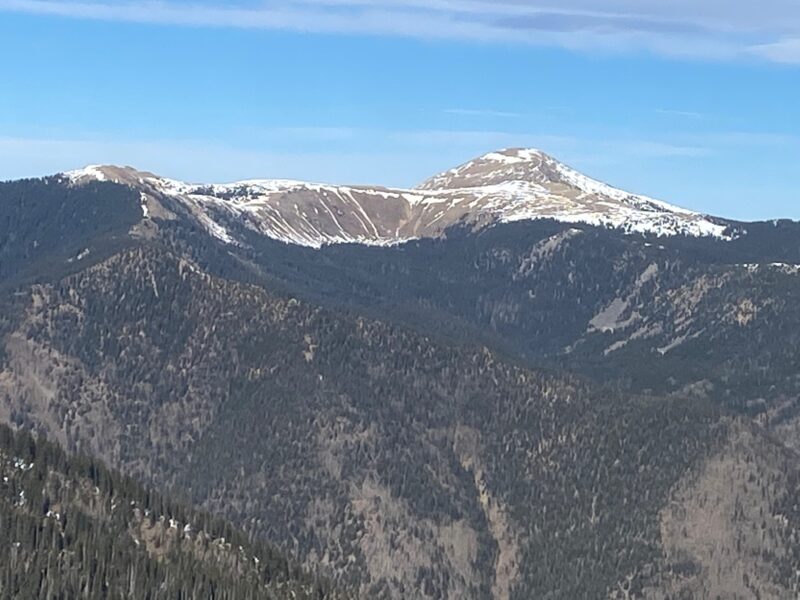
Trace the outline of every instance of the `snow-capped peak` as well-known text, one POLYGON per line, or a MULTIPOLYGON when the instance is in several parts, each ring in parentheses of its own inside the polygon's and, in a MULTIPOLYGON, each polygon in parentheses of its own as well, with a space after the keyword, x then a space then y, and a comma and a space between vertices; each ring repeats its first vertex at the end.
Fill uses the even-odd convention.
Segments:
POLYGON ((529 148, 511 148, 486 154, 432 178, 420 185, 418 189, 433 190, 482 187, 517 182, 521 182, 543 186, 569 186, 584 195, 603 196, 616 201, 636 200, 649 202, 663 209, 686 214, 695 214, 690 211, 644 196, 628 192, 587 176, 559 161, 541 150, 529 148))
POLYGON ((116 182, 136 188, 146 197, 169 199, 214 236, 228 244, 244 243, 246 230, 289 243, 315 247, 337 243, 388 245, 423 237, 437 237, 454 224, 471 223, 485 227, 494 223, 542 219, 588 224, 647 234, 725 237, 726 226, 697 213, 644 196, 632 194, 586 176, 539 150, 515 148, 492 152, 436 176, 414 189, 326 185, 281 179, 252 179, 226 184, 193 184, 161 177, 129 167, 93 166, 63 174, 75 186, 94 180, 116 182))
POLYGON ((433 194, 470 194, 484 199, 483 204, 491 206, 500 222, 546 218, 619 228, 627 231, 663 235, 683 234, 687 235, 725 237, 726 226, 715 222, 698 213, 645 196, 624 191, 583 174, 537 149, 512 148, 486 154, 425 181, 418 189, 433 194))
POLYGON ((425 181, 417 188, 423 190, 435 190, 480 187, 511 181, 527 181, 532 183, 542 179, 541 175, 536 172, 545 164, 553 159, 543 152, 536 149, 512 148, 488 153, 425 181))

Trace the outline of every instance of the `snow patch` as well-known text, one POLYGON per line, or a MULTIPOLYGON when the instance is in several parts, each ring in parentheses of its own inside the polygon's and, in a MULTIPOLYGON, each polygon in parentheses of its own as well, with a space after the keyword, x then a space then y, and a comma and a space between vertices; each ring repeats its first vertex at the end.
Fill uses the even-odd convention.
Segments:
POLYGON ((140 205, 142 210, 143 216, 145 219, 149 218, 149 209, 147 204, 148 202, 148 198, 146 194, 142 192, 140 195, 140 205))
POLYGON ((75 184, 83 182, 87 180, 105 181, 108 179, 102 169, 102 165, 90 165, 82 169, 74 170, 63 173, 63 176, 67 178, 71 184, 75 184))

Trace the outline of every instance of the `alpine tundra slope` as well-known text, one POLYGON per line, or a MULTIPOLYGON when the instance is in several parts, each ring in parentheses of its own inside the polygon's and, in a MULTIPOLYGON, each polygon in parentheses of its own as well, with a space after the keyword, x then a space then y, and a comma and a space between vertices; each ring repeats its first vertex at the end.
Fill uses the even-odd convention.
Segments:
POLYGON ((227 244, 241 243, 234 230, 243 227, 277 240, 312 247, 340 243, 391 245, 414 239, 440 236, 448 228, 460 223, 481 226, 525 220, 550 219, 573 223, 583 223, 663 236, 679 235, 726 237, 726 224, 697 213, 649 198, 620 190, 585 176, 538 150, 508 149, 490 153, 430 179, 415 189, 393 189, 376 186, 338 186, 277 179, 256 179, 226 184, 190 184, 138 171, 129 167, 93 166, 64 174, 69 181, 79 184, 89 181, 112 181, 134 186, 142 192, 144 198, 171 198, 184 205, 209 232, 227 244))

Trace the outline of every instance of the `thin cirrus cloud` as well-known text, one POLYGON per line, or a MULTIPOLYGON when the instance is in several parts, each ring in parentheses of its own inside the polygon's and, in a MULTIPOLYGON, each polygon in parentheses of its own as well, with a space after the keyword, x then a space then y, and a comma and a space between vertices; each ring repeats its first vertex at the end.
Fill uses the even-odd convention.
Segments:
POLYGON ((254 28, 303 32, 382 35, 563 47, 578 51, 634 52, 643 51, 674 57, 733 60, 754 58, 788 64, 800 64, 800 4, 795 0, 763 0, 757 4, 747 0, 564 0, 558 2, 511 0, 277 0, 268 3, 254 1, 233 3, 175 0, 158 2, 139 0, 0 0, 0 11, 85 19, 199 27, 254 28))
POLYGON ((459 108, 450 108, 443 111, 446 114, 463 117, 482 117, 513 118, 518 118, 521 116, 519 113, 493 109, 481 109, 459 108))
POLYGON ((756 54, 775 62, 800 65, 800 37, 783 39, 772 43, 762 44, 752 47, 751 51, 756 54))
POLYGON ((706 116, 699 112, 694 111, 675 109, 659 108, 655 109, 655 113, 670 117, 677 117, 687 119, 692 119, 697 120, 702 119, 706 116))

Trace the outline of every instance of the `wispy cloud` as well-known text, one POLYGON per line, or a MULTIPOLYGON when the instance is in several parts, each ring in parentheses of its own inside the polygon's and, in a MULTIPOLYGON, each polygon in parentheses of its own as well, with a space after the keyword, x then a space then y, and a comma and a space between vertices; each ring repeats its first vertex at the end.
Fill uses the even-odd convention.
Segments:
POLYGON ((358 134, 358 129, 350 127, 336 126, 295 126, 293 127, 278 127, 267 130, 265 133, 271 136, 273 135, 279 138, 292 138, 301 140, 307 142, 339 142, 349 140, 355 138, 358 134))
POLYGON ((793 147, 800 150, 800 136, 791 134, 759 131, 710 131, 701 133, 684 134, 680 137, 688 143, 706 144, 712 147, 737 147, 750 148, 754 147, 769 148, 784 148, 793 147))
POLYGON ((167 25, 283 30, 305 32, 384 35, 456 39, 509 44, 527 44, 562 47, 582 51, 631 52, 644 51, 669 56, 720 59, 754 58, 790 64, 800 63, 800 4, 794 0, 761 0, 757 5, 747 0, 720 2, 681 0, 662 2, 635 0, 562 0, 558 2, 518 0, 275 0, 267 5, 261 2, 217 3, 191 3, 175 0, 152 1, 144 0, 0 0, 0 11, 107 21, 121 21, 167 25))
POLYGON ((796 65, 800 65, 800 37, 795 38, 789 38, 770 43, 752 46, 750 50, 754 54, 768 59, 775 62, 796 65))
POLYGON ((659 108, 654 111, 658 114, 669 116, 690 119, 702 119, 705 115, 699 112, 686 110, 672 109, 659 108))
POLYGON ((517 118, 521 116, 519 113, 492 109, 478 109, 456 108, 450 108, 443 111, 446 114, 468 117, 487 117, 510 118, 517 118))

